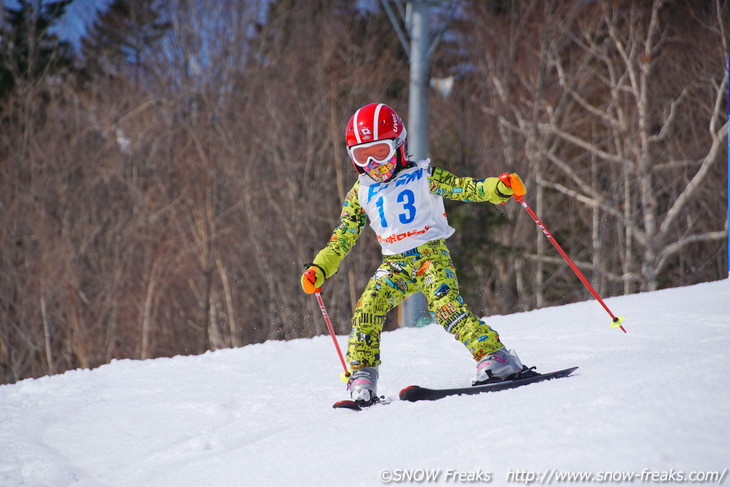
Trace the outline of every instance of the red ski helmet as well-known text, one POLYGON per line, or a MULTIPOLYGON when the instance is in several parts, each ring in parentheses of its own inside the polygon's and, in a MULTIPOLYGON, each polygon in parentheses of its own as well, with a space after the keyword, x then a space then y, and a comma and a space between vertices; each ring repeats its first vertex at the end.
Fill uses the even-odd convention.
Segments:
POLYGON ((407 132, 401 119, 391 107, 382 103, 372 103, 359 108, 349 120, 346 131, 346 146, 354 167, 359 174, 365 173, 377 182, 384 182, 388 180, 408 162, 405 154, 407 132))

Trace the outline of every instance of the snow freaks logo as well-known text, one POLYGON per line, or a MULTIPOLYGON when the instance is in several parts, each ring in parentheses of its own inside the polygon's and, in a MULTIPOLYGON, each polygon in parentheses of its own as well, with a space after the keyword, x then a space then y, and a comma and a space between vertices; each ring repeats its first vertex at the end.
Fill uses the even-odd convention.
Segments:
POLYGON ((478 469, 474 471, 460 471, 452 469, 445 470, 435 469, 385 469, 380 472, 380 479, 384 484, 397 483, 435 483, 439 482, 452 483, 491 483, 493 478, 492 473, 478 469))
MULTIPOLYGON (((544 472, 508 469, 506 484, 544 485, 559 484, 588 484, 592 483, 607 484, 639 483, 650 484, 723 484, 728 474, 727 467, 722 471, 697 471, 687 472, 671 469, 667 471, 656 471, 646 468, 639 472, 621 471, 587 472, 570 472, 549 468, 544 472)), ((460 471, 452 469, 385 469, 380 472, 380 480, 385 484, 403 484, 407 483, 418 484, 438 483, 467 484, 490 483, 494 481, 493 473, 479 469, 472 471, 460 471)))

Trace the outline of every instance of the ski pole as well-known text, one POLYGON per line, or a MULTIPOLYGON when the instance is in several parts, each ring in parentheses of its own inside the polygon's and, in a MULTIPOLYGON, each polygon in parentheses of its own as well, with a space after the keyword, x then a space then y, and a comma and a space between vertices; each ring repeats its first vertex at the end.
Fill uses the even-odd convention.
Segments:
POLYGON ((523 207, 533 219, 539 228, 569 265, 574 272, 585 286, 606 311, 612 319, 611 327, 616 328, 620 328, 625 334, 626 331, 622 324, 623 322, 623 317, 618 317, 614 315, 585 277, 550 233, 532 209, 528 206, 523 197, 526 191, 522 182, 518 177, 513 181, 508 173, 504 173, 498 177, 504 184, 513 189, 514 193, 514 197, 523 207))
POLYGON ((350 377, 350 372, 349 372, 338 342, 332 325, 328 314, 322 298, 320 292, 321 288, 318 288, 315 292, 316 297, 321 311, 333 341, 336 350, 344 370, 344 377, 350 377))

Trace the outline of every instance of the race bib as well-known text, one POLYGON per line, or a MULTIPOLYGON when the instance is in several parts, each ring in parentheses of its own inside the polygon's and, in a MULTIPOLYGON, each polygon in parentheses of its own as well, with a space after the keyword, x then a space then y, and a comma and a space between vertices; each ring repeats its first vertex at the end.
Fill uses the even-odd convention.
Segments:
POLYGON ((359 203, 369 217, 371 227, 374 231, 385 255, 399 254, 430 241, 449 237, 455 230, 448 225, 442 198, 431 193, 429 187, 429 160, 419 161, 415 167, 399 172, 395 179, 385 183, 375 182, 366 175, 360 175, 359 190, 359 203))

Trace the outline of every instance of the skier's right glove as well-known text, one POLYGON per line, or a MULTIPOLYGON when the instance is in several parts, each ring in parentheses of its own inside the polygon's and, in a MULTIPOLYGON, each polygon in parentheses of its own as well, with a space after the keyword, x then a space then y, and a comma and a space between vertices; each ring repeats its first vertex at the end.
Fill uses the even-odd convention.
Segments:
POLYGON ((304 293, 311 294, 319 291, 326 278, 324 271, 320 266, 310 263, 308 269, 301 275, 301 283, 304 293))
POLYGON ((519 200, 525 195, 526 191, 524 184, 519 176, 515 173, 510 174, 508 173, 504 173, 499 176, 499 180, 506 186, 510 188, 513 192, 515 199, 519 200))

